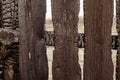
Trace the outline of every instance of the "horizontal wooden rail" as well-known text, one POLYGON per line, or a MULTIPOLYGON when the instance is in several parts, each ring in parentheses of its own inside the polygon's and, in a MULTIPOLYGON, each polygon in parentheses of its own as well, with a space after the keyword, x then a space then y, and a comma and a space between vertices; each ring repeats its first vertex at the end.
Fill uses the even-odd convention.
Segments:
MULTIPOLYGON (((54 46, 54 41, 55 39, 54 32, 50 31, 48 32, 47 30, 45 33, 46 45, 50 46, 54 46)), ((78 48, 84 48, 85 41, 84 37, 85 39, 84 33, 78 33, 78 48)), ((112 49, 117 49, 118 45, 117 42, 118 44, 117 38, 118 40, 118 36, 116 35, 112 35, 112 42, 111 40, 112 44, 112 49)))
MULTIPOLYGON (((2 29, 1 27, 0 32, 0 42, 1 42, 6 45, 12 44, 14 42, 18 42, 19 41, 18 37, 19 39, 19 31, 20 30, 16 31, 12 29, 2 29)), ((46 31, 45 34, 46 45, 49 46, 54 46, 54 42, 55 38, 54 33, 53 31, 46 31)), ((85 39, 84 33, 78 33, 78 48, 84 48, 84 44, 85 42, 84 37, 85 39)), ((112 44, 112 49, 117 49, 118 45, 117 42, 118 44, 117 38, 118 40, 118 36, 116 35, 112 35, 112 42, 111 40, 112 44)))

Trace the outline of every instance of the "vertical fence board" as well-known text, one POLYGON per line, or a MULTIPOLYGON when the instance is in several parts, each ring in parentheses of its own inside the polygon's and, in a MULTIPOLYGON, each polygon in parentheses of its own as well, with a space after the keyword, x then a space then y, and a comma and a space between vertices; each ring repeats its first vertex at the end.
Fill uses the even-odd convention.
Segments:
POLYGON ((78 14, 79 12, 79 0, 52 0, 52 10, 53 24, 55 31, 55 49, 53 55, 53 80, 81 80, 81 73, 78 61, 78 55, 77 38, 78 38, 77 31, 78 14))
POLYGON ((113 0, 85 0, 84 3, 84 7, 85 17, 84 15, 85 21, 84 19, 85 23, 85 49, 84 72, 84 80, 113 80, 113 66, 111 56, 111 29, 112 25, 113 11, 113 0))
POLYGON ((0 29, 2 26, 2 1, 0 0, 0 29))
POLYGON ((116 80, 120 80, 120 1, 118 0, 116 0, 116 21, 117 25, 118 39, 118 49, 116 59, 116 80))
POLYGON ((19 0, 19 19, 20 33, 20 60, 19 58, 20 64, 20 68, 21 80, 48 80, 48 65, 47 61, 46 50, 44 36, 44 24, 45 20, 46 6, 46 0, 19 0))

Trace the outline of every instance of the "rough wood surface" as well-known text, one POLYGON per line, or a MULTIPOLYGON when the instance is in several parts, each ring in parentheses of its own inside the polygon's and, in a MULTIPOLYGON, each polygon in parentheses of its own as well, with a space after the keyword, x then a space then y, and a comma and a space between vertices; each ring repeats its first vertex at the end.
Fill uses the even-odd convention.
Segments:
POLYGON ((46 6, 46 0, 19 0, 19 16, 20 38, 20 60, 19 58, 20 64, 20 74, 21 80, 48 80, 48 65, 47 61, 46 50, 44 36, 44 24, 45 20, 46 6))
POLYGON ((3 74, 4 79, 2 80, 20 80, 19 69, 19 43, 15 42, 17 43, 14 42, 14 43, 7 45, 3 45, 0 47, 4 46, 4 48, 3 49, 7 51, 1 53, 5 53, 3 54, 2 55, 2 56, 0 60, 2 59, 3 63, 3 72, 4 76, 3 74))
POLYGON ((111 29, 112 25, 113 11, 113 0, 85 0, 84 3, 84 9, 85 17, 84 15, 85 27, 85 48, 84 65, 84 80, 113 80, 113 65, 111 57, 111 29))
POLYGON ((1 0, 2 6, 1 4, 1 9, 2 17, 1 15, 2 24, 2 28, 7 28, 5 27, 14 29, 18 28, 18 0, 1 0))
POLYGON ((53 72, 53 80, 81 80, 81 72, 80 67, 78 61, 78 55, 77 38, 78 40, 77 26, 79 10, 79 0, 52 0, 52 16, 53 24, 55 31, 55 49, 53 55, 53 64, 52 68, 53 72))
POLYGON ((117 53, 116 66, 116 80, 120 80, 120 0, 116 0, 116 21, 117 25, 118 39, 118 48, 116 49, 118 49, 117 53))
POLYGON ((0 28, 0 42, 5 45, 9 45, 15 42, 19 42, 19 31, 11 29, 7 28, 9 29, 4 28, 0 28))
POLYGON ((0 28, 2 28, 2 1, 0 0, 0 28))

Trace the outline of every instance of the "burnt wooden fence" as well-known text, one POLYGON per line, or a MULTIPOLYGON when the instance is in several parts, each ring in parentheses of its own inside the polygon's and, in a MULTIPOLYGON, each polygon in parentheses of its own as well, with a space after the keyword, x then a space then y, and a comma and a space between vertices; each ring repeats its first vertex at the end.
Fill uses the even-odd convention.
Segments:
POLYGON ((85 48, 84 59, 83 80, 113 80, 113 69, 114 71, 111 55, 111 49, 118 50, 117 54, 116 67, 116 80, 120 80, 120 1, 116 0, 116 14, 117 22, 116 20, 118 35, 111 35, 112 24, 113 12, 113 0, 84 0, 84 19, 85 33, 78 33, 77 27, 78 25, 78 19, 80 0, 51 0, 52 12, 52 19, 53 23, 54 31, 45 31, 44 28, 45 23, 46 5, 46 0, 0 0, 0 79, 5 80, 48 80, 48 62, 46 52, 46 46, 53 46, 56 48, 53 52, 52 73, 53 75, 53 80, 82 80, 82 75, 81 68, 78 62, 78 48, 85 48), (8 71, 13 70, 12 77, 8 75, 8 71))

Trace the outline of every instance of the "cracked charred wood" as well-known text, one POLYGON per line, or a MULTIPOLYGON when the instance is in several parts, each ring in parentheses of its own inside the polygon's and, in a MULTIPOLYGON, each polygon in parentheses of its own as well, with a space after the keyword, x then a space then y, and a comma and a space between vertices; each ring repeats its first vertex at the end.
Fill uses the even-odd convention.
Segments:
POLYGON ((112 25, 113 11, 113 0, 84 0, 84 10, 85 16, 84 14, 85 28, 85 47, 84 64, 84 80, 113 80, 113 65, 111 55, 111 29, 112 25))
POLYGON ((19 75, 18 71, 19 67, 18 61, 19 63, 18 59, 19 61, 19 54, 18 45, 19 41, 18 43, 18 38, 19 32, 15 30, 6 28, 0 28, 0 60, 1 70, 0 70, 1 72, 0 77, 1 75, 0 79, 9 80, 13 79, 14 77, 14 80, 19 80, 18 77, 19 79, 19 75))
POLYGON ((6 45, 5 48, 7 50, 7 54, 5 57, 4 55, 3 62, 4 65, 3 66, 4 68, 4 72, 3 70, 4 74, 3 72, 4 78, 2 79, 7 80, 20 80, 19 76, 20 78, 19 69, 19 43, 18 42, 14 43, 16 42, 13 43, 9 45, 6 45))
POLYGON ((54 40, 55 42, 55 37, 54 32, 50 31, 48 32, 47 30, 45 33, 45 41, 47 46, 54 46, 55 45, 54 40))
POLYGON ((5 27, 14 29, 18 28, 18 0, 1 0, 2 7, 1 5, 2 9, 1 11, 3 12, 1 12, 2 16, 2 28, 7 28, 5 27))
POLYGON ((18 42, 14 43, 16 42, 13 43, 8 45, 3 45, 5 44, 0 43, 0 73, 1 71, 0 75, 0 79, 7 80, 14 80, 12 79, 16 80, 19 80, 19 69, 18 71, 19 67, 19 60, 18 62, 19 58, 19 47, 18 49, 19 43, 18 42))
POLYGON ((6 50, 6 46, 14 46, 10 44, 17 43, 18 43, 18 40, 19 36, 18 38, 19 33, 17 29, 18 27, 18 0, 0 0, 0 12, 1 10, 0 14, 1 18, 0 16, 0 41, 2 45, 0 47, 0 59, 2 63, 0 63, 2 65, 3 69, 1 76, 2 74, 4 79, 5 80, 11 80, 11 79, 13 80, 13 77, 14 77, 14 80, 19 80, 18 79, 18 76, 15 76, 16 75, 16 71, 18 71, 19 67, 18 63, 17 66, 15 66, 19 59, 18 56, 14 57, 14 59, 13 59, 13 55, 14 56, 16 51, 17 51, 16 55, 17 53, 17 56, 19 52, 18 52, 19 51, 13 48, 8 50, 7 48, 6 50), (9 65, 6 65, 6 61, 8 63, 12 62, 9 60, 8 59, 14 60, 13 62, 14 62, 14 65, 12 65, 14 67, 10 68, 11 65, 8 64, 9 65), (12 72, 10 76, 10 74, 7 73, 9 73, 12 72), (15 67, 15 69, 12 68, 15 67), (12 56, 8 56, 11 55, 12 55, 12 56), (9 61, 11 62, 8 62, 9 61))
POLYGON ((18 40, 19 36, 19 31, 11 29, 6 28, 8 29, 4 28, 0 28, 0 42, 5 45, 8 45, 15 42, 16 42, 20 41, 18 40))
POLYGON ((19 11, 19 26, 21 30, 20 31, 20 59, 19 57, 20 65, 20 74, 21 80, 48 80, 48 62, 46 52, 46 48, 44 36, 45 32, 44 31, 45 18, 46 8, 46 0, 19 0, 19 11))
POLYGON ((120 0, 116 0, 116 21, 117 25, 118 39, 118 46, 117 51, 118 49, 117 53, 116 60, 116 80, 120 80, 120 0))
POLYGON ((81 71, 78 61, 78 50, 77 43, 78 39, 77 26, 78 21, 79 7, 79 0, 52 0, 52 16, 53 24, 55 32, 55 49, 53 53, 53 62, 52 67, 53 73, 52 71, 53 75, 53 80, 81 80, 81 71))

